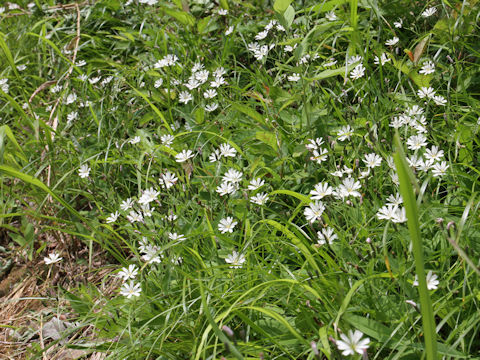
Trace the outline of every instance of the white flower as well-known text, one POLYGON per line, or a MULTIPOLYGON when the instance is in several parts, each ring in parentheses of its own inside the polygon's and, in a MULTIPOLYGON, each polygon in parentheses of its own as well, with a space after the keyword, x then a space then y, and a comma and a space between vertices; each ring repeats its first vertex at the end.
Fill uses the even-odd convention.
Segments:
POLYGON ((432 146, 431 149, 426 149, 425 152, 424 157, 427 159, 435 161, 439 161, 444 155, 444 151, 439 149, 439 147, 437 146, 432 146))
POLYGON ((231 264, 230 267, 231 268, 241 268, 246 260, 245 256, 242 254, 240 254, 235 251, 233 251, 233 253, 226 258, 225 257, 225 262, 229 264, 231 264))
POLYGON ((432 168, 432 172, 434 177, 440 177, 446 174, 446 172, 449 167, 449 166, 446 161, 442 161, 441 163, 437 162, 438 163, 433 164, 432 168))
POLYGON ((173 241, 182 241, 186 239, 184 235, 182 234, 172 233, 168 233, 168 238, 173 241))
POLYGON ((210 86, 213 88, 217 88, 221 86, 222 85, 226 84, 226 83, 225 79, 221 76, 216 76, 214 80, 210 82, 210 86))
POLYGON ((224 16, 228 14, 228 10, 224 9, 220 9, 217 11, 218 15, 224 16))
POLYGON ((237 188, 233 183, 228 182, 224 182, 216 188, 216 192, 217 192, 222 196, 229 194, 232 194, 236 192, 237 188))
POLYGON ((200 62, 195 62, 193 65, 191 71, 193 73, 191 74, 196 73, 204 69, 204 64, 200 62))
POLYGON ((210 112, 211 112, 215 111, 218 107, 218 103, 210 103, 212 104, 208 104, 204 107, 205 111, 210 112))
POLYGON ((180 162, 178 163, 184 162, 193 157, 194 155, 194 153, 190 150, 183 150, 175 156, 176 162, 180 162))
POLYGON ((355 181, 352 177, 348 177, 343 180, 342 184, 340 184, 337 190, 337 194, 342 198, 349 197, 347 196, 361 197, 361 194, 357 190, 361 188, 361 185, 359 181, 355 181))
POLYGON ((242 179, 243 173, 234 169, 229 169, 222 178, 224 182, 229 182, 234 184, 239 183, 242 179))
POLYGON ((443 106, 447 103, 447 101, 443 96, 439 95, 436 95, 432 98, 436 105, 443 106))
POLYGON ((327 228, 322 228, 322 230, 317 232, 318 239, 317 241, 319 245, 323 245, 327 243, 330 244, 336 239, 339 237, 334 233, 334 229, 329 227, 325 227, 327 228))
POLYGON ((166 135, 162 135, 160 138, 162 144, 168 147, 172 144, 175 138, 173 135, 167 134, 166 135))
POLYGON ((340 141, 349 140, 350 138, 353 134, 353 129, 348 125, 343 127, 337 131, 338 140, 340 141))
POLYGON ((398 21, 397 21, 393 23, 396 28, 402 28, 403 22, 404 21, 400 18, 399 17, 398 21))
POLYGON ((178 180, 178 179, 175 174, 170 172, 171 171, 168 171, 164 174, 162 174, 159 180, 160 183, 162 187, 168 189, 174 186, 178 180))
POLYGON ((134 204, 133 200, 131 198, 127 198, 127 199, 121 202, 120 208, 124 211, 128 210, 128 209, 132 208, 133 204, 134 204))
POLYGON ((157 88, 161 87, 163 83, 163 79, 161 78, 157 79, 154 83, 154 87, 157 88))
POLYGON ((128 220, 133 223, 136 222, 143 222, 143 216, 140 212, 136 213, 138 212, 132 210, 132 212, 131 210, 128 216, 127 214, 127 220, 128 220))
POLYGON ((361 61, 363 60, 363 57, 359 55, 353 55, 355 56, 351 56, 347 57, 346 61, 346 65, 350 65, 361 61))
POLYGON ((364 76, 365 71, 365 67, 361 64, 358 64, 350 73, 350 77, 353 81, 354 80, 358 79, 364 76))
POLYGON ((213 97, 217 96, 217 91, 214 89, 210 89, 206 90, 203 94, 204 98, 208 99, 215 98, 213 97))
POLYGON ((131 282, 125 283, 123 284, 120 290, 120 294, 127 297, 127 298, 131 298, 132 296, 137 297, 139 297, 141 292, 141 285, 139 284, 135 284, 133 280, 129 281, 131 282))
POLYGON ((374 63, 378 65, 381 64, 382 66, 386 64, 384 63, 390 62, 391 60, 386 53, 382 53, 380 57, 380 58, 377 56, 374 57, 374 63))
POLYGON ((260 205, 264 205, 269 199, 268 194, 266 193, 260 193, 250 198, 250 202, 260 205))
POLYGON ((434 161, 430 159, 427 160, 419 159, 416 169, 426 172, 431 169, 432 165, 433 165, 434 161))
POLYGON ((256 190, 265 184, 265 181, 260 178, 256 178, 251 180, 248 186, 248 190, 254 191, 255 190, 256 190))
POLYGON ((141 249, 140 249, 143 254, 141 258, 146 262, 151 263, 160 263, 163 256, 162 254, 157 254, 160 252, 159 251, 158 247, 147 244, 143 244, 141 249))
POLYGON ((260 45, 256 42, 251 43, 247 44, 247 49, 252 52, 254 53, 260 49, 260 45))
POLYGON ((403 223, 407 221, 406 213, 406 209, 404 208, 398 208, 392 220, 395 223, 403 223))
POLYGON ((50 265, 61 261, 63 258, 58 255, 60 254, 56 253, 51 253, 47 256, 49 257, 44 257, 44 261, 46 265, 50 265))
MULTIPOLYGON (((183 84, 190 90, 191 90, 195 89, 201 85, 201 83, 195 79, 194 78, 190 78, 187 83, 183 84)), ((188 103, 188 101, 192 100, 190 94, 188 94, 189 99, 185 101, 185 103, 188 103)), ((179 96, 179 101, 182 102, 184 102, 180 98, 179 96)), ((179 95, 186 93, 188 92, 184 92, 179 95)))
POLYGON ((77 119, 78 117, 78 113, 79 112, 73 111, 67 115, 67 118, 68 122, 71 122, 77 119))
POLYGON ((433 98, 435 95, 435 90, 431 87, 422 87, 418 90, 417 95, 421 98, 433 98))
POLYGON ((179 95, 179 102, 186 104, 190 101, 193 100, 193 97, 189 92, 185 91, 181 91, 179 95))
POLYGON ((141 207, 142 212, 144 217, 151 217, 155 209, 154 207, 150 208, 150 206, 147 202, 147 204, 142 204, 141 207))
POLYGON ((320 200, 326 196, 331 195, 332 195, 333 191, 333 188, 326 182, 320 182, 314 186, 314 190, 310 191, 311 198, 314 200, 320 200))
POLYGON ((310 143, 306 145, 306 148, 312 151, 313 150, 318 150, 320 147, 324 142, 323 138, 319 137, 321 138, 312 139, 308 139, 308 140, 310 143))
POLYGON ((137 266, 133 264, 131 264, 127 267, 129 268, 122 268, 120 272, 119 270, 118 277, 119 277, 123 279, 123 281, 126 281, 130 279, 135 279, 136 275, 137 277, 138 271, 137 266))
POLYGON ((421 14, 422 17, 427 18, 431 16, 436 13, 436 8, 434 7, 429 7, 431 8, 427 8, 425 11, 424 10, 421 14))
POLYGON ((178 61, 178 57, 175 55, 169 54, 167 55, 156 63, 154 64, 154 68, 161 68, 169 66, 173 66, 178 61))
POLYGON ((304 210, 304 214, 307 220, 311 223, 312 223, 317 220, 320 220, 323 213, 325 209, 323 202, 317 200, 314 202, 310 203, 308 207, 304 210))
POLYGON ((330 21, 336 21, 338 18, 335 13, 334 11, 330 11, 325 13, 325 18, 330 21))
POLYGON ((79 167, 78 173, 81 178, 85 178, 89 177, 89 174, 91 170, 89 166, 86 164, 83 165, 79 167))
POLYGON ((383 220, 381 219, 388 220, 393 220, 396 215, 396 211, 398 210, 398 206, 393 204, 388 204, 379 209, 376 215, 378 219, 383 220))
POLYGON ((255 36, 255 40, 262 40, 267 37, 268 33, 268 30, 265 30, 259 33, 255 36))
POLYGON ((209 72, 208 70, 201 70, 195 73, 195 75, 196 80, 197 80, 202 84, 203 84, 208 80, 209 72))
POLYGON ((297 82, 301 78, 299 74, 297 73, 293 73, 293 74, 287 77, 288 81, 293 82, 297 82))
POLYGON ((254 56, 257 60, 261 60, 266 56, 267 56, 269 51, 269 47, 267 45, 263 45, 254 51, 254 56))
POLYGON ((23 64, 21 65, 16 66, 16 67, 18 71, 22 71, 26 69, 26 65, 23 64))
POLYGON ((141 139, 140 136, 136 136, 128 140, 128 143, 131 144, 135 144, 139 143, 141 139))
MULTIPOLYGON (((429 271, 426 277, 427 289, 430 290, 434 290, 438 288, 439 281, 437 280, 438 276, 431 271, 429 271)), ((413 286, 417 286, 419 285, 418 280, 418 275, 416 275, 413 284, 413 286)))
POLYGON ((99 81, 100 81, 101 77, 95 77, 93 78, 92 78, 88 80, 90 84, 94 85, 95 84, 99 81))
POLYGON ((107 223, 111 223, 115 222, 118 218, 119 217, 119 213, 117 210, 115 213, 111 213, 109 217, 107 217, 106 222, 107 223))
POLYGON ((353 331, 349 330, 348 335, 342 334, 340 336, 342 340, 337 340, 336 344, 339 350, 342 351, 342 355, 346 356, 349 355, 355 355, 355 353, 362 355, 366 350, 369 346, 370 340, 369 338, 362 339, 363 333, 358 330, 353 331))
POLYGON ((218 227, 219 231, 223 234, 227 232, 229 233, 233 233, 233 231, 238 222, 236 221, 231 217, 226 217, 228 218, 221 219, 218 225, 218 227))
POLYGON ((220 150, 217 149, 209 155, 209 161, 212 162, 216 162, 220 160, 221 159, 221 155, 220 150))
POLYGON ((407 145, 409 149, 414 151, 426 146, 427 144, 425 135, 421 134, 417 135, 414 135, 408 138, 407 141, 407 145))
POLYGON ((398 194, 392 195, 394 194, 389 195, 389 196, 387 199, 387 204, 389 204, 399 206, 403 203, 403 199, 401 195, 397 193, 398 194))
POLYGON ((221 156, 228 157, 235 157, 237 153, 237 150, 227 143, 224 143, 220 145, 220 150, 221 156))
POLYGON ((277 21, 276 20, 272 20, 265 26, 265 30, 269 31, 270 30, 277 24, 277 21))
POLYGON ((386 41, 385 44, 385 45, 389 46, 393 46, 397 44, 399 42, 399 38, 397 37, 393 37, 393 38, 386 41))
POLYGON ((381 165, 382 159, 380 156, 374 153, 373 153, 365 155, 363 161, 367 167, 372 169, 381 165))
POLYGON ((321 149, 317 150, 313 150, 312 155, 314 156, 310 157, 310 160, 317 162, 319 164, 320 164, 327 159, 327 156, 328 150, 324 149, 321 149))
POLYGON ((155 201, 160 193, 161 192, 156 191, 152 186, 151 188, 144 190, 139 200, 138 201, 139 204, 147 204, 153 201, 155 201))
POLYGON ((216 77, 221 77, 226 74, 226 70, 222 67, 220 67, 216 69, 213 72, 213 76, 216 77))
POLYGON ((68 95, 66 99, 65 104, 67 104, 67 105, 75 102, 77 98, 76 94, 74 93, 72 93, 68 95))
POLYGON ((422 67, 420 71, 418 72, 421 74, 426 75, 434 73, 435 69, 435 64, 431 61, 426 61, 428 62, 424 62, 422 67))
POLYGON ((227 36, 231 34, 233 32, 234 28, 234 26, 230 26, 230 28, 229 26, 225 32, 226 37, 227 36))
POLYGON ((324 68, 325 67, 329 67, 333 66, 337 64, 337 60, 333 59, 335 58, 330 58, 327 62, 323 63, 324 68))

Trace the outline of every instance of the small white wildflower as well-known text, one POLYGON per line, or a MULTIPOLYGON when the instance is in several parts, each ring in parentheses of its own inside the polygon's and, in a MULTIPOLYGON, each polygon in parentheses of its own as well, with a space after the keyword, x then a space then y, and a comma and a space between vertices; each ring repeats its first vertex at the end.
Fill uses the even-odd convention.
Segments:
POLYGON ((85 178, 89 177, 89 174, 91 170, 89 166, 87 164, 83 164, 85 165, 80 166, 78 173, 81 178, 85 178))
POLYGON ((233 233, 233 231, 238 222, 236 221, 231 217, 226 217, 228 218, 221 219, 218 225, 218 227, 219 231, 223 234, 228 232, 229 233, 233 233))
POLYGON ((399 38, 397 37, 393 37, 393 38, 386 41, 385 44, 385 45, 389 46, 393 46, 397 44, 399 42, 399 38))
POLYGON ((123 284, 120 290, 120 294, 123 296, 127 297, 128 299, 132 297, 139 297, 141 292, 141 286, 140 284, 136 284, 132 279, 130 282, 126 283, 123 284))
MULTIPOLYGON (((439 281, 436 279, 439 277, 430 270, 427 275, 426 277, 427 289, 430 290, 434 290, 438 288, 439 281)), ((419 286, 418 279, 418 275, 416 275, 413 284, 413 286, 419 286)))
POLYGON ((49 265, 60 262, 63 258, 57 253, 51 253, 47 256, 49 257, 44 257, 44 261, 46 265, 49 265))

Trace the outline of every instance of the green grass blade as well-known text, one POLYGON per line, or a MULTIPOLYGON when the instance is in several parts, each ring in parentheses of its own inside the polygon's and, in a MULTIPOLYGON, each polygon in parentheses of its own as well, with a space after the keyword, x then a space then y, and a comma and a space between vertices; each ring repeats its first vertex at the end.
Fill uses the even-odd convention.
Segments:
POLYGON ((435 324, 432 305, 429 293, 427 288, 420 231, 419 217, 413 187, 408 173, 410 169, 407 164, 400 139, 397 132, 395 136, 396 151, 394 155, 394 159, 400 183, 400 192, 403 198, 406 211, 408 227, 412 243, 412 247, 416 271, 418 277, 420 301, 420 307, 424 333, 426 356, 427 360, 433 360, 437 358, 437 352, 435 324))

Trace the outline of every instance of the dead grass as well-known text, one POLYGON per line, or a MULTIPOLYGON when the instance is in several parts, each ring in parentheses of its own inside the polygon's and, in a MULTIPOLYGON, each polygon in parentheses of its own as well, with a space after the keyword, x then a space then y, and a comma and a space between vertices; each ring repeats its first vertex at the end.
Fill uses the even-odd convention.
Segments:
POLYGON ((85 359, 98 360, 103 359, 106 355, 102 353, 68 348, 68 345, 95 340, 95 333, 93 327, 85 327, 77 331, 63 343, 56 343, 43 337, 44 325, 51 319, 55 317, 67 323, 75 321, 75 314, 71 313, 71 309, 67 301, 59 297, 57 290, 57 285, 72 291, 81 284, 95 284, 106 295, 111 294, 118 285, 115 277, 109 275, 113 269, 108 264, 105 254, 98 249, 91 254, 85 244, 59 233, 53 235, 49 234, 48 249, 54 249, 64 257, 63 261, 54 265, 50 268, 44 264, 43 256, 39 256, 30 262, 25 262, 18 248, 14 257, 15 264, 11 270, 0 282, 0 359, 13 359, 18 360, 36 358, 52 360, 85 359))

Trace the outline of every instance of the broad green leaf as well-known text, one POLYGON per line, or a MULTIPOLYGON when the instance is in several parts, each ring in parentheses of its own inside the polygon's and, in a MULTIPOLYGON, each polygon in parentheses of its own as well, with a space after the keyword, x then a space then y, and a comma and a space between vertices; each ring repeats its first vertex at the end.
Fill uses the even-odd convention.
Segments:
POLYGON ((275 134, 272 132, 261 131, 257 131, 256 134, 256 139, 257 139, 268 145, 274 149, 276 151, 278 151, 277 140, 275 134))
POLYGON ((259 123, 263 125, 265 125, 265 120, 263 116, 259 113, 250 107, 243 104, 232 102, 231 104, 234 109, 240 112, 241 112, 255 120, 259 123))
POLYGON ((273 7, 276 12, 282 14, 285 12, 290 5, 292 1, 293 0, 275 0, 274 6, 273 7))
POLYGON ((167 8, 168 7, 163 7, 163 11, 170 16, 174 18, 178 21, 184 25, 188 25, 191 26, 195 25, 195 18, 190 14, 184 11, 175 10, 167 8))

